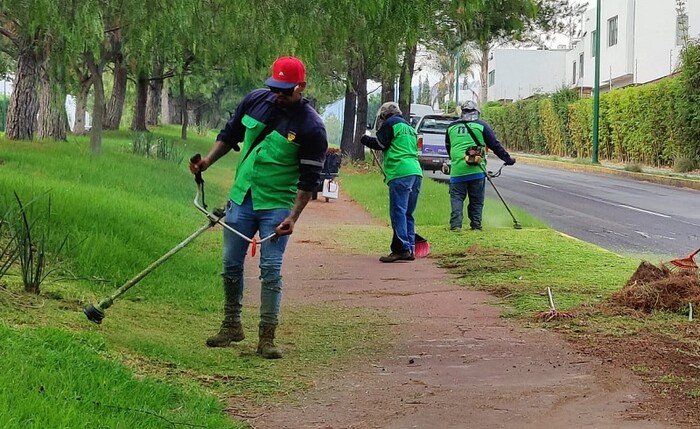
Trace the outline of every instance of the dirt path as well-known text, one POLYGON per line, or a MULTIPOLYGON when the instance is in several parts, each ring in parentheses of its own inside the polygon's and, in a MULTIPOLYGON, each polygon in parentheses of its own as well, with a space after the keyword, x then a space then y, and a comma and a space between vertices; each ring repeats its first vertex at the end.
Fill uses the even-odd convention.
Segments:
POLYGON ((298 399, 302 406, 285 403, 272 406, 249 423, 255 428, 628 428, 664 428, 675 427, 663 422, 634 418, 630 411, 645 399, 638 381, 632 374, 597 358, 576 353, 557 333, 536 329, 527 330, 499 317, 499 309, 484 303, 493 297, 485 293, 464 289, 451 284, 448 275, 429 258, 407 263, 381 264, 376 257, 344 255, 317 242, 304 240, 315 225, 367 224, 376 222, 352 202, 343 199, 329 203, 313 201, 303 215, 285 259, 285 307, 300 302, 332 301, 342 305, 374 308, 385 312, 399 324, 392 326, 393 339, 386 352, 370 360, 358 362, 341 375, 331 380, 321 379, 298 399), (318 262, 309 267, 309 259, 318 262))

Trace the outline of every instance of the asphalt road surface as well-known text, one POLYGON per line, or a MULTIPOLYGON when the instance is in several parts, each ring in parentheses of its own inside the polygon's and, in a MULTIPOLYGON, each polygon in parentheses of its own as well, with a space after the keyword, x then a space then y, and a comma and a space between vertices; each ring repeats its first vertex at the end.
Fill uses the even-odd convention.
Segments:
MULTIPOLYGON (((700 191, 679 188, 612 176, 568 171, 521 164, 510 167, 504 167, 502 176, 492 179, 509 206, 518 206, 542 220, 556 230, 615 252, 630 255, 648 254, 665 259, 683 257, 700 247, 700 191)), ((440 173, 425 172, 427 176, 441 181, 447 178, 440 173)), ((491 186, 487 184, 488 196, 498 198, 491 186)))

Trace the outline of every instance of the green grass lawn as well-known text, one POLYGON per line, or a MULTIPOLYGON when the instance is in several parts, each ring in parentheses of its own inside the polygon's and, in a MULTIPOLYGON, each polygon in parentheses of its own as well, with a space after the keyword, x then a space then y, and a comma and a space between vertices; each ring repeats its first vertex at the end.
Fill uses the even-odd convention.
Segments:
MULTIPOLYGON (((154 135, 172 139, 185 158, 181 164, 132 154, 130 132, 109 132, 104 135, 102 156, 91 156, 88 137, 69 137, 68 142, 19 142, 0 139, 0 214, 16 209, 15 191, 37 221, 36 232, 44 231, 49 198, 51 202, 51 251, 67 236, 68 244, 62 252, 50 255, 50 268, 58 268, 41 286, 40 297, 23 293, 17 268, 0 280, 0 361, 4 362, 0 382, 0 403, 11 405, 0 410, 1 428, 93 427, 128 428, 170 428, 173 422, 209 428, 243 427, 224 413, 231 397, 260 403, 305 388, 318 371, 335 370, 344 359, 373 351, 372 336, 366 333, 366 322, 384 318, 370 311, 346 309, 324 305, 300 306, 286 311, 279 344, 291 353, 282 361, 270 362, 255 356, 257 316, 252 308, 243 313, 248 338, 240 348, 209 349, 202 342, 220 323, 222 297, 220 281, 221 231, 210 230, 155 270, 108 309, 102 326, 90 324, 80 310, 86 304, 99 301, 206 223, 207 219, 192 205, 196 187, 185 162, 194 152, 207 153, 216 136, 199 136, 191 132, 186 143, 179 140, 179 126, 155 129, 154 135)), ((238 156, 237 152, 219 161, 205 173, 207 202, 213 207, 225 202, 238 156)))
MULTIPOLYGON (((604 301, 614 292, 622 288, 640 263, 638 258, 617 255, 598 247, 558 233, 517 207, 509 206, 522 226, 522 230, 514 230, 511 217, 499 199, 487 199, 483 215, 484 231, 448 231, 450 204, 447 185, 424 179, 415 216, 418 232, 430 241, 433 258, 452 273, 456 284, 492 292, 504 306, 505 314, 531 321, 536 312, 549 310, 546 288, 552 288, 557 309, 565 310, 576 309, 582 312, 589 311, 591 306, 604 301)), ((389 224, 388 209, 388 192, 379 172, 359 173, 359 169, 345 168, 342 177, 342 189, 373 215, 389 224)), ((344 226, 336 235, 339 248, 355 253, 386 254, 391 238, 391 228, 380 226, 344 226)), ((659 329, 670 334, 677 332, 676 322, 683 323, 684 315, 664 315, 647 322, 657 324, 659 329)), ((616 317, 594 319, 602 325, 591 326, 588 319, 570 322, 588 324, 594 330, 604 332, 606 323, 615 324, 616 317)))
MULTIPOLYGON (((222 301, 220 281, 221 232, 210 230, 154 271, 107 310, 107 317, 100 327, 89 323, 80 310, 86 304, 99 301, 207 222, 192 204, 196 187, 185 162, 195 152, 206 154, 216 136, 190 134, 186 143, 179 140, 179 126, 155 129, 154 135, 174 140, 185 161, 179 163, 132 154, 130 132, 106 132, 102 156, 91 155, 88 137, 70 137, 68 142, 16 142, 0 139, 0 214, 16 209, 16 192, 37 221, 37 232, 44 230, 49 197, 51 204, 49 251, 67 238, 67 246, 58 254, 50 254, 50 267, 57 270, 42 283, 40 296, 24 294, 17 268, 0 280, 0 404, 1 428, 42 428, 52 427, 169 428, 175 425, 214 428, 245 427, 225 414, 231 402, 264 403, 307 388, 319 371, 341 371, 342 363, 379 350, 382 330, 366 328, 387 323, 386 316, 370 310, 349 309, 331 305, 307 305, 286 309, 279 344, 291 354, 273 363, 255 356, 256 316, 253 310, 243 312, 247 339, 238 349, 209 349, 202 342, 219 323, 222 301)), ((586 316, 556 326, 578 335, 633 335, 651 327, 675 338, 689 331, 682 315, 656 315, 635 318, 612 316, 593 308, 624 284, 640 262, 558 234, 516 207, 511 207, 524 229, 512 229, 512 220, 499 200, 488 200, 484 213, 484 231, 448 231, 449 201, 447 186, 425 179, 416 215, 418 232, 430 240, 434 259, 452 273, 455 284, 491 291, 507 316, 533 323, 533 313, 548 309, 545 289, 551 286, 559 309, 573 309, 586 316)), ((378 170, 360 174, 359 169, 342 168, 342 188, 373 215, 388 224, 388 195, 378 170)), ((318 233, 333 238, 339 251, 376 255, 387 252, 392 230, 382 225, 347 225, 318 233)), ((212 208, 226 199, 238 154, 226 156, 205 173, 207 201, 212 208)))

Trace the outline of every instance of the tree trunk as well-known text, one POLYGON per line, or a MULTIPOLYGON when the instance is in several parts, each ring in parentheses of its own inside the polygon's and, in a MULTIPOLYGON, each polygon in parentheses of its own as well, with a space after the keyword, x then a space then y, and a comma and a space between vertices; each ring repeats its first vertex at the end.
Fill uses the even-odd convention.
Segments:
POLYGON ((153 75, 156 77, 150 81, 148 87, 148 92, 146 114, 146 124, 149 125, 154 126, 158 125, 158 115, 160 110, 161 96, 164 78, 162 78, 163 70, 163 65, 158 62, 154 68, 153 75))
POLYGON ((146 127, 146 109, 148 90, 148 78, 144 73, 140 73, 137 82, 137 93, 134 110, 134 115, 131 127, 131 131, 138 131, 143 132, 148 131, 146 127))
POLYGON ((480 86, 479 105, 481 106, 485 104, 488 100, 488 76, 489 56, 490 50, 488 46, 480 48, 481 55, 480 70, 481 88, 480 86))
POLYGON ((114 62, 114 83, 111 96, 109 102, 107 103, 103 126, 104 129, 115 130, 119 129, 120 124, 123 112, 127 88, 127 81, 128 73, 126 68, 123 63, 122 55, 118 55, 114 62))
POLYGON ((158 118, 161 107, 161 96, 163 85, 163 79, 156 79, 150 82, 148 91, 146 115, 146 124, 149 125, 154 126, 158 125, 158 118))
POLYGON ((161 94, 161 99, 160 103, 161 109, 161 114, 160 116, 162 124, 170 124, 170 116, 169 85, 168 81, 164 79, 161 94))
POLYGON ((46 139, 61 140, 65 141, 66 137, 67 119, 66 115, 65 102, 66 94, 64 82, 57 82, 54 87, 46 68, 41 66, 40 79, 37 138, 42 140, 46 139))
POLYGON ((90 142, 93 155, 98 156, 101 152, 101 146, 102 128, 105 106, 105 98, 103 78, 102 74, 103 66, 97 64, 92 52, 88 51, 84 55, 86 63, 92 77, 91 81, 94 85, 94 100, 92 120, 91 137, 90 142))
POLYGON ((399 94, 398 103, 404 117, 408 120, 410 119, 410 106, 412 98, 412 92, 411 87, 417 50, 417 42, 407 43, 400 75, 399 94))
POLYGON ((187 137, 188 115, 187 105, 187 101, 185 93, 185 81, 184 76, 180 76, 179 79, 180 102, 182 127, 181 128, 181 139, 186 141, 187 137))
POLYGON ((382 87, 381 98, 382 104, 387 102, 391 102, 395 101, 395 76, 383 76, 381 83, 382 87))
POLYGON ((40 63, 32 48, 21 50, 18 57, 14 83, 14 88, 9 101, 5 134, 8 139, 15 140, 32 140, 38 108, 38 103, 36 89, 40 63))
POLYGON ((352 86, 349 73, 348 79, 346 83, 346 88, 344 106, 343 125, 341 137, 341 142, 340 146, 342 155, 350 155, 354 138, 356 107, 357 98, 352 86))
POLYGON ((76 135, 85 135, 85 120, 87 108, 87 102, 90 89, 93 80, 89 78, 81 81, 78 95, 76 99, 75 115, 74 119, 73 132, 76 135))
POLYGON ((91 138, 91 148, 94 155, 99 155, 101 152, 101 148, 102 126, 104 113, 105 99, 104 87, 102 75, 103 74, 99 73, 94 76, 94 102, 92 119, 91 138))
POLYGON ((353 79, 353 85, 357 99, 355 127, 355 133, 352 145, 349 152, 351 159, 357 161, 364 161, 365 157, 364 147, 360 142, 361 137, 366 134, 367 126, 367 114, 368 110, 367 87, 367 74, 364 66, 364 62, 361 58, 359 63, 355 65, 352 75, 353 79))

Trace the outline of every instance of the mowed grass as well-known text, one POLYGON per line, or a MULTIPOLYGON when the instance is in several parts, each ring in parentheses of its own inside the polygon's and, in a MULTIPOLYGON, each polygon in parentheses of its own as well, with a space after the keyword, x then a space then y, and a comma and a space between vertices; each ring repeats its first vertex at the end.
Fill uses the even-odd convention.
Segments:
MULTIPOLYGON (((70 137, 68 142, 17 142, 0 139, 0 212, 16 208, 15 191, 37 216, 45 214, 50 195, 52 240, 55 245, 68 236, 68 246, 58 255, 50 255, 51 267, 59 269, 44 282, 40 297, 23 294, 17 268, 0 281, 0 359, 3 363, 0 384, 0 403, 12 405, 0 409, 0 427, 22 428, 71 427, 150 428, 173 427, 174 422, 186 426, 214 428, 244 427, 226 414, 226 408, 244 403, 263 403, 306 388, 318 371, 340 371, 343 363, 372 352, 381 344, 380 334, 367 332, 367 325, 383 322, 385 316, 368 310, 347 309, 324 305, 284 307, 278 342, 286 358, 272 363, 255 355, 257 336, 257 304, 245 306, 244 317, 247 339, 235 348, 211 349, 204 346, 204 338, 214 333, 220 322, 223 295, 220 282, 222 233, 218 228, 207 231, 132 288, 108 309, 102 326, 90 324, 80 310, 84 305, 99 301, 208 222, 192 204, 196 188, 186 160, 197 151, 206 155, 216 135, 199 136, 191 132, 186 142, 179 141, 179 127, 156 128, 154 134, 175 140, 185 159, 179 164, 131 154, 129 132, 106 132, 100 157, 90 154, 88 137, 70 137)), ((225 203, 239 154, 233 152, 206 171, 206 200, 211 209, 225 203)))
MULTIPOLYGON (((508 305, 508 314, 529 317, 535 312, 548 310, 546 287, 553 288, 557 307, 563 310, 601 301, 623 286, 639 264, 638 260, 622 257, 597 247, 560 234, 549 228, 542 222, 515 206, 509 206, 524 229, 514 230, 512 219, 500 200, 487 198, 483 215, 483 231, 471 231, 467 228, 459 232, 449 231, 450 202, 447 185, 424 178, 416 214, 417 232, 429 240, 433 258, 452 273, 457 284, 493 292, 508 305)), ((381 173, 358 174, 347 168, 342 178, 342 189, 376 217, 389 224, 387 187, 381 184, 381 173)), ((358 253, 387 253, 391 237, 391 228, 380 226, 345 227, 338 235, 339 247, 358 253)))

